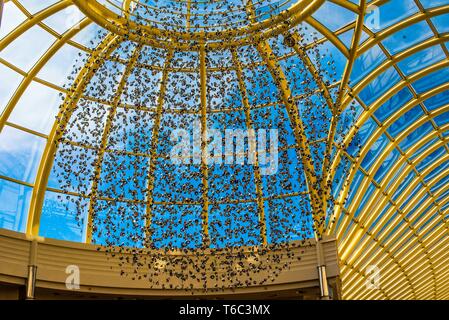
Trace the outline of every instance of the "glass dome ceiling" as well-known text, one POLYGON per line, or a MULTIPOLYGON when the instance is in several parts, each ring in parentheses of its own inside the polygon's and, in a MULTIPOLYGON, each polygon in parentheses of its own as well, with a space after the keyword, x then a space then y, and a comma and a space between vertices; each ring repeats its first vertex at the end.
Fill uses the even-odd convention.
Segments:
POLYGON ((151 215, 151 242, 158 247, 202 247, 207 233, 208 246, 218 248, 240 244, 281 243, 315 236, 314 231, 338 238, 344 298, 449 298, 448 281, 448 146, 449 0, 354 1, 155 1, 5 0, 0 30, 0 227, 38 236, 74 241, 144 246, 145 236, 128 234, 130 229, 149 232, 148 219, 151 215), (196 121, 210 129, 279 129, 279 170, 273 175, 260 175, 258 166, 188 164, 174 167, 168 163, 172 128, 192 129, 196 121), (383 276, 381 290, 369 290, 365 285, 369 266, 377 266, 383 276), (115 221, 110 212, 119 213, 115 221), (312 104, 317 114, 309 112, 312 104))

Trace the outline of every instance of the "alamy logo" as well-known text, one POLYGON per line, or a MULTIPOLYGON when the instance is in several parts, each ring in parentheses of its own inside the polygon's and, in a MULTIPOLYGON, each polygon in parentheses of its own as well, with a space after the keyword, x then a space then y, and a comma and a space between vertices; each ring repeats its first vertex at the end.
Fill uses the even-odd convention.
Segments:
POLYGON ((71 265, 67 266, 65 271, 68 275, 66 278, 65 285, 66 283, 66 288, 69 290, 79 290, 80 288, 80 271, 78 266, 74 265, 71 265))
POLYGON ((369 265, 366 269, 366 280, 365 285, 367 289, 376 290, 380 289, 380 269, 375 265, 369 265))
POLYGON ((256 130, 230 129, 225 129, 223 138, 223 132, 217 129, 210 129, 202 130, 202 125, 200 121, 194 121, 192 132, 184 129, 176 129, 171 132, 170 140, 175 144, 170 153, 170 158, 173 164, 220 164, 224 163, 229 165, 233 164, 242 165, 246 164, 251 165, 258 165, 261 175, 272 175, 277 173, 278 169, 278 129, 260 129, 256 130))
POLYGON ((374 5, 369 5, 366 10, 365 19, 365 24, 370 30, 375 31, 380 30, 380 10, 378 6, 374 5))

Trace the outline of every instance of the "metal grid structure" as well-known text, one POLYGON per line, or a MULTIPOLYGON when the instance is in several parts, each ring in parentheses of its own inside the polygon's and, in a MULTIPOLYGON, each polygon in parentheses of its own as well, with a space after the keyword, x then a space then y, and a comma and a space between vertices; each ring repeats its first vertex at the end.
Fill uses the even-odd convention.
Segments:
MULTIPOLYGON (((296 144, 284 147, 306 150, 320 141, 310 141, 303 136, 304 128, 292 99, 298 99, 280 65, 298 56, 312 74, 316 74, 308 53, 293 43, 289 50, 275 50, 273 42, 298 36, 297 26, 300 22, 319 32, 320 37, 310 42, 306 48, 312 49, 319 44, 328 47, 340 68, 337 82, 328 85, 319 77, 315 79, 325 99, 335 114, 344 113, 350 103, 355 102, 359 110, 356 124, 351 127, 343 141, 334 141, 337 123, 332 120, 327 153, 337 152, 333 162, 324 161, 322 171, 327 176, 321 183, 339 184, 336 208, 326 216, 326 200, 329 194, 316 189, 316 172, 305 156, 302 160, 303 173, 312 202, 315 221, 326 218, 326 224, 317 225, 318 233, 337 236, 340 257, 343 299, 449 299, 448 238, 447 229, 449 148, 447 144, 449 54, 448 49, 449 1, 366 1, 278 1, 272 8, 274 18, 268 19, 258 11, 267 1, 242 2, 250 18, 232 27, 232 21, 221 25, 200 23, 208 13, 199 11, 197 1, 180 1, 182 22, 177 27, 161 21, 155 24, 145 17, 147 24, 134 26, 127 23, 142 4, 131 1, 87 1, 75 0, 45 1, 5 0, 0 38, 1 120, 0 152, 13 154, 10 160, 20 169, 14 172, 4 163, 1 173, 1 203, 7 195, 17 194, 17 201, 2 209, 2 226, 36 236, 40 234, 43 209, 47 195, 64 192, 48 184, 54 162, 59 126, 71 120, 64 112, 53 125, 44 122, 57 109, 32 112, 26 109, 26 100, 39 98, 35 92, 50 92, 46 99, 62 92, 69 104, 77 104, 81 98, 110 106, 99 150, 100 157, 112 151, 106 147, 111 124, 118 110, 125 108, 152 112, 155 118, 149 154, 139 154, 149 158, 147 189, 154 190, 155 160, 166 157, 156 152, 163 113, 196 115, 205 123, 209 114, 227 112, 231 110, 208 110, 207 80, 215 72, 235 72, 248 128, 252 126, 250 112, 283 104, 288 113, 285 121, 292 123, 296 144), (134 66, 158 71, 161 77, 156 106, 151 108, 122 104, 119 97, 127 78, 134 66), (199 110, 181 111, 163 109, 170 75, 174 72, 199 73, 199 110), (92 79, 99 63, 112 59, 126 67, 116 91, 118 99, 105 101, 76 90, 92 79), (251 105, 243 72, 261 66, 273 78, 282 100, 251 105), (65 50, 91 56, 71 88, 63 88, 55 60, 65 50), (139 43, 133 55, 126 59, 111 55, 122 42, 123 29, 139 27, 155 37, 135 35, 129 38, 139 43), (158 47, 166 52, 165 59, 153 65, 139 65, 136 53, 148 47, 158 47), (198 52, 197 62, 183 67, 171 66, 172 55, 187 50, 198 52), (110 32, 99 44, 88 43, 86 30, 98 28, 98 22, 110 32), (237 48, 250 45, 257 52, 255 61, 244 61, 237 48), (366 284, 371 278, 370 267, 375 267, 381 277, 380 286, 374 289, 366 284), (14 154, 6 140, 27 141, 27 151, 20 150, 14 154), (219 64, 210 57, 214 51, 228 50, 227 64, 219 64), (42 34, 42 46, 26 47, 20 40, 30 43, 37 34, 42 34), (62 28, 69 12, 80 14, 71 26, 62 28), (347 177, 338 176, 339 169, 348 163, 352 167, 347 177), (355 136, 362 141, 359 154, 350 146, 355 136), (328 91, 339 87, 338 103, 333 102, 328 91), (368 21, 373 13, 380 16, 375 27, 368 21), (107 5, 120 9, 116 15, 111 15, 107 5), (284 4, 298 9, 284 11, 284 4)), ((125 199, 121 201, 144 204, 149 223, 154 205, 202 205, 203 233, 207 234, 209 206, 221 202, 208 199, 208 168, 202 165, 203 201, 196 203, 191 201, 159 202, 152 197, 143 200, 125 199)), ((258 209, 259 219, 265 221, 264 202, 274 198, 294 197, 304 191, 265 195, 255 168, 256 195, 254 199, 236 199, 234 203, 253 202, 258 209)), ((98 186, 93 185, 90 195, 66 192, 68 196, 83 197, 91 201, 97 198, 98 186)), ((85 239, 90 242, 92 221, 89 221, 85 239)), ((262 224, 263 239, 266 243, 266 226, 262 224)), ((93 146, 70 141, 88 149, 93 146)), ((95 175, 101 176, 101 167, 96 169, 95 175)))

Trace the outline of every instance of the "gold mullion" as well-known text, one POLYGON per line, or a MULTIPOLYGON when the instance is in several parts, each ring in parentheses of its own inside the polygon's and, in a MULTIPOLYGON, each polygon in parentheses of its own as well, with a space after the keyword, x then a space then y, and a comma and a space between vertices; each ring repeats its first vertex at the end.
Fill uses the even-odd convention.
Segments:
MULTIPOLYGON (((398 148, 398 144, 402 139, 399 137, 396 141, 391 141, 389 145, 385 148, 382 154, 375 163, 370 170, 369 176, 373 176, 378 167, 382 164, 383 158, 387 156, 387 151, 398 148)), ((350 220, 346 219, 340 227, 340 231, 336 237, 342 241, 342 247, 346 247, 349 241, 354 245, 358 240, 361 236, 361 234, 355 237, 355 238, 351 236, 354 231, 350 231, 349 235, 345 233, 346 234, 345 239, 341 239, 343 232, 346 228, 350 220)), ((350 205, 347 212, 354 212, 358 206, 362 198, 363 193, 366 191, 369 186, 369 180, 365 177, 361 185, 358 189, 358 195, 350 205)), ((371 223, 374 218, 374 215, 368 216, 369 210, 363 210, 357 219, 365 224, 371 223), (368 218, 368 221, 364 221, 367 214, 368 218)), ((367 204, 366 207, 372 209, 372 203, 377 199, 373 196, 367 204)), ((411 127, 403 134, 403 138, 409 133, 413 131, 413 128, 411 127)), ((351 246, 342 254, 342 258, 346 258, 346 253, 349 253, 351 246)), ((424 123, 427 117, 423 117, 419 122, 424 123)), ((409 162, 410 169, 408 171, 412 170, 414 166, 409 162)), ((361 160, 359 160, 355 167, 356 169, 360 164, 361 160)), ((385 185, 385 181, 383 181, 381 185, 385 185)), ((381 128, 385 130, 385 127, 381 128)), ((359 158, 363 160, 363 157, 359 158)), ((402 173, 401 176, 404 174, 406 173, 402 173)), ((403 161, 407 161, 406 159, 403 161)), ((403 171, 406 172, 407 170, 403 171)), ((379 204, 375 205, 378 206, 379 204)))
MULTIPOLYGON (((398 83, 386 92, 371 105, 368 110, 362 114, 356 124, 347 135, 343 143, 343 147, 338 149, 337 154, 333 163, 331 171, 333 176, 341 158, 342 149, 348 146, 352 139, 355 135, 359 128, 361 128, 368 118, 370 118, 374 112, 379 107, 396 93, 406 87, 409 82, 418 80, 432 72, 439 70, 449 65, 449 61, 444 61, 426 68, 410 76, 407 81, 403 80, 398 83)), ((449 84, 445 83, 420 95, 418 100, 412 98, 407 104, 415 103, 426 99, 442 91, 449 86, 449 84)), ((342 203, 349 191, 350 186, 346 184, 344 188, 340 194, 338 203, 342 203)), ((336 221, 335 217, 339 217, 341 210, 340 205, 337 204, 330 221, 336 221)), ((351 170, 346 180, 351 182, 357 170, 351 170)), ((329 227, 327 229, 327 233, 331 233, 335 231, 335 222, 329 227)), ((365 147, 372 144, 374 142, 372 136, 365 144, 365 147)), ((402 114, 403 110, 397 111, 402 114)))
POLYGON ((187 31, 190 31, 191 19, 191 1, 193 0, 187 0, 187 6, 186 23, 186 27, 187 31))
POLYGON ((0 175, 0 180, 4 180, 17 184, 33 188, 33 184, 13 178, 6 176, 0 175))
MULTIPOLYGON (((13 41, 19 37, 28 30, 45 19, 58 12, 66 8, 72 4, 70 0, 62 0, 54 4, 31 16, 27 19, 21 24, 14 29, 2 39, 0 41, 0 52, 4 49, 13 41)), ((28 13, 20 4, 18 6, 21 11, 28 13)))
MULTIPOLYGON (((323 233, 325 218, 325 213, 321 197, 318 191, 318 182, 308 142, 298 107, 293 98, 289 83, 270 46, 267 41, 261 41, 257 43, 257 49, 262 58, 276 85, 288 113, 295 137, 300 149, 300 156, 310 197, 310 201, 314 223, 315 234, 320 238, 323 233)), ((246 9, 249 20, 253 23, 255 15, 252 0, 247 0, 246 9)))
MULTIPOLYGON (((258 154, 257 150, 253 150, 255 159, 254 160, 254 170, 253 170, 255 182, 259 215, 260 235, 261 235, 262 243, 265 247, 267 244, 267 232, 265 212, 264 205, 263 197, 262 182, 259 164, 258 159, 258 154)), ((245 84, 242 73, 241 64, 236 52, 235 49, 231 50, 233 63, 235 67, 240 91, 241 93, 242 103, 244 107, 246 124, 248 134, 254 130, 250 111, 251 110, 248 98, 247 90, 245 84)))
POLYGON ((102 167, 104 156, 106 152, 107 144, 112 127, 117 111, 117 107, 120 102, 122 94, 126 86, 127 80, 134 67, 134 66, 138 59, 142 48, 140 43, 135 49, 124 71, 115 93, 114 99, 110 108, 103 131, 99 149, 94 164, 93 182, 91 187, 91 191, 89 205, 87 223, 86 242, 89 243, 92 241, 93 233, 93 219, 95 208, 97 202, 99 182, 101 178, 102 167))
POLYGON ((368 50, 386 38, 395 33, 409 26, 421 21, 440 15, 442 15, 449 12, 449 5, 445 5, 437 8, 428 9, 424 12, 419 12, 409 17, 404 19, 397 23, 375 34, 364 42, 360 47, 357 53, 357 57, 361 55, 368 50))
POLYGON ((146 246, 150 245, 151 241, 152 212, 154 201, 154 192, 155 174, 157 159, 157 150, 159 139, 160 126, 165 98, 170 63, 173 57, 173 51, 171 50, 167 52, 165 64, 161 79, 156 115, 153 126, 151 143, 150 148, 149 167, 147 177, 147 194, 145 218, 146 232, 146 246))
POLYGON ((346 95, 351 96, 350 90, 348 93, 346 88, 349 82, 349 81, 355 61, 358 48, 363 29, 365 12, 366 10, 366 0, 361 0, 358 8, 359 12, 351 42, 351 47, 346 65, 342 76, 335 106, 332 111, 332 117, 329 130, 325 153, 322 166, 322 172, 321 187, 324 206, 326 208, 327 201, 331 193, 331 189, 333 176, 331 165, 331 159, 333 144, 337 130, 337 128, 341 113, 345 109, 340 105, 346 95))
MULTIPOLYGON (((387 225, 385 230, 383 225, 377 225, 376 229, 368 233, 365 231, 369 237, 374 238, 374 235, 383 232, 376 239, 375 241, 380 243, 388 234, 390 232, 397 227, 404 228, 411 226, 411 223, 418 217, 422 210, 417 209, 412 218, 405 218, 407 207, 415 206, 421 199, 423 193, 427 194, 429 186, 428 186, 412 198, 409 201, 404 209, 400 209, 401 204, 406 200, 406 198, 419 182, 423 180, 421 176, 420 179, 416 179, 398 199, 397 201, 393 201, 387 193, 383 196, 388 197, 392 205, 392 207, 387 211, 385 220, 389 220, 395 211, 399 212, 394 221, 387 225), (406 223, 402 223, 403 220, 406 223)), ((347 265, 360 264, 363 260, 363 256, 373 258, 372 255, 374 248, 366 251, 368 244, 366 239, 353 254, 351 261, 343 259, 347 265)), ((441 211, 441 205, 434 197, 429 196, 425 203, 420 205, 422 208, 427 202, 431 202, 435 204, 440 217, 443 215, 441 211)), ((434 178, 430 184, 433 185, 446 176, 447 172, 443 172, 438 176, 434 178)), ((433 169, 437 168, 444 161, 440 161, 432 165, 423 176, 428 175, 431 171, 433 169)), ((399 237, 400 231, 398 231, 398 234, 388 239, 388 242, 383 244, 384 248, 387 246, 399 237)), ((446 220, 436 220, 449 227, 446 220)), ((449 156, 446 156, 445 160, 449 159, 449 156)), ((364 226, 362 230, 367 229, 364 226)))
MULTIPOLYGON (((359 256, 353 257, 354 263, 344 261, 344 266, 342 269, 342 273, 348 267, 355 268, 368 258, 370 258, 363 264, 367 265, 371 261, 375 260, 378 255, 382 254, 387 253, 387 255, 396 250, 396 248, 408 240, 405 237, 401 242, 397 242, 386 252, 386 247, 390 244, 380 244, 381 239, 377 238, 373 238, 373 234, 375 234, 378 232, 374 230, 367 235, 382 247, 380 249, 376 249, 377 245, 374 247, 372 246, 370 250, 366 251, 365 249, 359 247, 358 251, 363 251, 362 257, 359 256), (374 249, 378 253, 373 252, 374 249)), ((427 203, 431 202, 435 203, 436 200, 430 197, 425 203, 421 204, 414 214, 414 218, 406 219, 405 218, 406 224, 402 225, 400 230, 395 230, 395 236, 388 240, 389 243, 395 241, 402 232, 401 230, 411 227, 411 223, 415 220, 416 217, 419 217, 422 211, 428 207, 427 203)), ((406 208, 402 210, 399 209, 401 199, 398 199, 398 203, 392 203, 401 216, 396 218, 397 222, 392 222, 389 226, 389 231, 385 230, 381 231, 386 235, 384 237, 388 235, 399 221, 405 214, 406 208)), ((434 210, 428 213, 431 217, 434 211, 438 212, 441 219, 441 208, 443 204, 436 202, 436 206, 434 210)), ((424 250, 424 256, 428 251, 430 251, 426 249, 426 244, 427 240, 420 240, 420 235, 418 235, 417 240, 424 250)), ((441 223, 446 224, 446 230, 449 226, 448 222, 435 217, 432 221, 434 221, 434 225, 441 223)), ((407 206, 411 206, 420 201, 420 195, 414 197, 414 199, 411 203, 409 202, 407 206)), ((418 229, 422 223, 427 222, 420 220, 420 224, 415 224, 412 229, 418 229)), ((442 178, 436 177, 432 181, 429 185, 433 185, 442 178)), ((428 169, 426 174, 430 173, 434 167, 438 167, 438 163, 432 167, 428 169)), ((427 229, 432 228, 432 224, 425 229, 420 232, 425 234, 427 229)), ((443 177, 447 175, 447 171, 439 175, 443 177)), ((409 187, 413 189, 416 184, 414 184, 409 187)), ((416 243, 416 238, 413 238, 413 243, 416 243)), ((400 254, 401 250, 395 254, 398 255, 400 254)), ((365 239, 365 247, 368 245, 365 239)), ((394 212, 393 208, 388 211, 394 212)), ((442 190, 440 193, 444 192, 446 190, 442 190)), ((399 198, 403 198, 406 196, 402 196, 399 198)), ((390 218, 386 217, 387 221, 390 218)), ((423 192, 427 193, 425 189, 423 192)), ((386 259, 387 257, 381 258, 386 259)), ((402 251, 405 249, 403 247, 402 251)), ((428 257, 430 262, 430 257, 428 257)))
POLYGON ((40 218, 44 199, 48 180, 55 157, 57 148, 57 144, 62 137, 64 131, 74 111, 85 87, 92 78, 97 68, 99 68, 102 62, 102 58, 109 55, 119 44, 119 37, 109 33, 97 47, 89 59, 84 67, 79 73, 70 90, 71 95, 67 95, 51 131, 44 150, 38 169, 35 181, 28 215, 27 230, 28 235, 39 236, 40 218))
MULTIPOLYGON (((418 99, 418 96, 411 85, 410 82, 408 82, 406 78, 399 68, 398 68, 396 63, 393 63, 393 65, 402 78, 406 83, 406 86, 410 89, 413 94, 413 98, 414 100, 418 99)), ((383 50, 386 55, 388 60, 393 61, 393 59, 389 54, 385 48, 380 44, 381 49, 383 50)), ((428 120, 427 116, 424 117, 419 120, 421 121, 416 121, 414 125, 416 126, 416 124, 420 123, 420 122, 428 120)), ((433 117, 429 117, 431 122, 435 129, 437 127, 433 121, 433 117)), ((381 127, 380 133, 381 131, 381 133, 385 131, 386 127, 388 127, 388 125, 381 127)), ((374 165, 371 169, 371 171, 376 170, 377 170, 378 165, 374 165)), ((380 160, 383 158, 380 158, 375 162, 380 164, 380 160)), ((407 109, 403 108, 400 110, 403 112, 407 109)), ((438 135, 441 139, 442 137, 440 133, 438 135)), ((409 127, 407 131, 411 131, 409 127)), ((359 219, 363 219, 364 215, 359 219)), ((377 138, 377 135, 372 136, 377 138)), ((367 148, 365 148, 365 150, 370 150, 367 148)), ((351 237, 347 237, 346 240, 350 238, 351 237)), ((421 106, 423 107, 422 104, 421 102, 421 106)), ((395 143, 397 142, 393 142, 393 144, 395 143)), ((388 122, 391 123, 391 121, 388 122)), ((385 154, 384 157, 386 156, 385 154)))
POLYGON ((277 87, 288 113, 290 121, 292 125, 295 137, 299 147, 301 161, 303 166, 311 201, 311 205, 313 209, 314 223, 315 230, 318 235, 321 235, 324 227, 324 214, 322 206, 322 202, 318 193, 317 179, 310 150, 302 121, 300 115, 298 107, 292 98, 292 94, 285 76, 279 64, 273 59, 274 55, 271 49, 267 43, 262 42, 257 45, 257 48, 262 58, 266 63, 268 69, 277 87))
POLYGON ((208 181, 209 174, 208 163, 208 158, 209 154, 208 149, 207 120, 207 81, 206 58, 206 53, 205 44, 203 41, 200 45, 200 50, 199 54, 200 58, 200 77, 201 111, 201 161, 202 183, 202 200, 203 204, 202 215, 202 230, 204 239, 203 242, 203 246, 207 247, 210 243, 208 214, 209 216, 209 201, 208 192, 209 188, 208 181))
POLYGON ((6 122, 20 99, 30 84, 39 72, 47 63, 61 48, 65 43, 90 24, 92 20, 85 18, 77 25, 68 30, 62 37, 54 42, 51 46, 32 68, 24 77, 11 98, 8 102, 0 117, 0 132, 1 132, 6 122))

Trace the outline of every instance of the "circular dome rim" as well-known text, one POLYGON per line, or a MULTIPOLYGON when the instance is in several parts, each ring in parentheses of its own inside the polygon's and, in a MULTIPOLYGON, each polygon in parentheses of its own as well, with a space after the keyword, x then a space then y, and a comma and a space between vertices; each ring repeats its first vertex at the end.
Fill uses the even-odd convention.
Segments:
MULTIPOLYGON (((92 1, 82 0, 72 0, 73 4, 90 19, 107 30, 121 36, 125 36, 135 42, 149 45, 154 47, 167 48, 175 48, 182 51, 194 51, 198 50, 199 44, 203 42, 208 49, 223 49, 236 46, 241 46, 263 40, 280 34, 290 29, 310 16, 324 4, 326 0, 299 0, 289 9, 283 11, 274 17, 258 22, 254 23, 242 28, 219 31, 196 32, 163 30, 157 27, 138 24, 126 17, 128 13, 123 10, 124 16, 120 16, 104 6, 96 0, 92 1), (152 38, 156 36, 161 38, 152 38)), ((130 1, 124 1, 124 7, 129 6, 130 1)))

